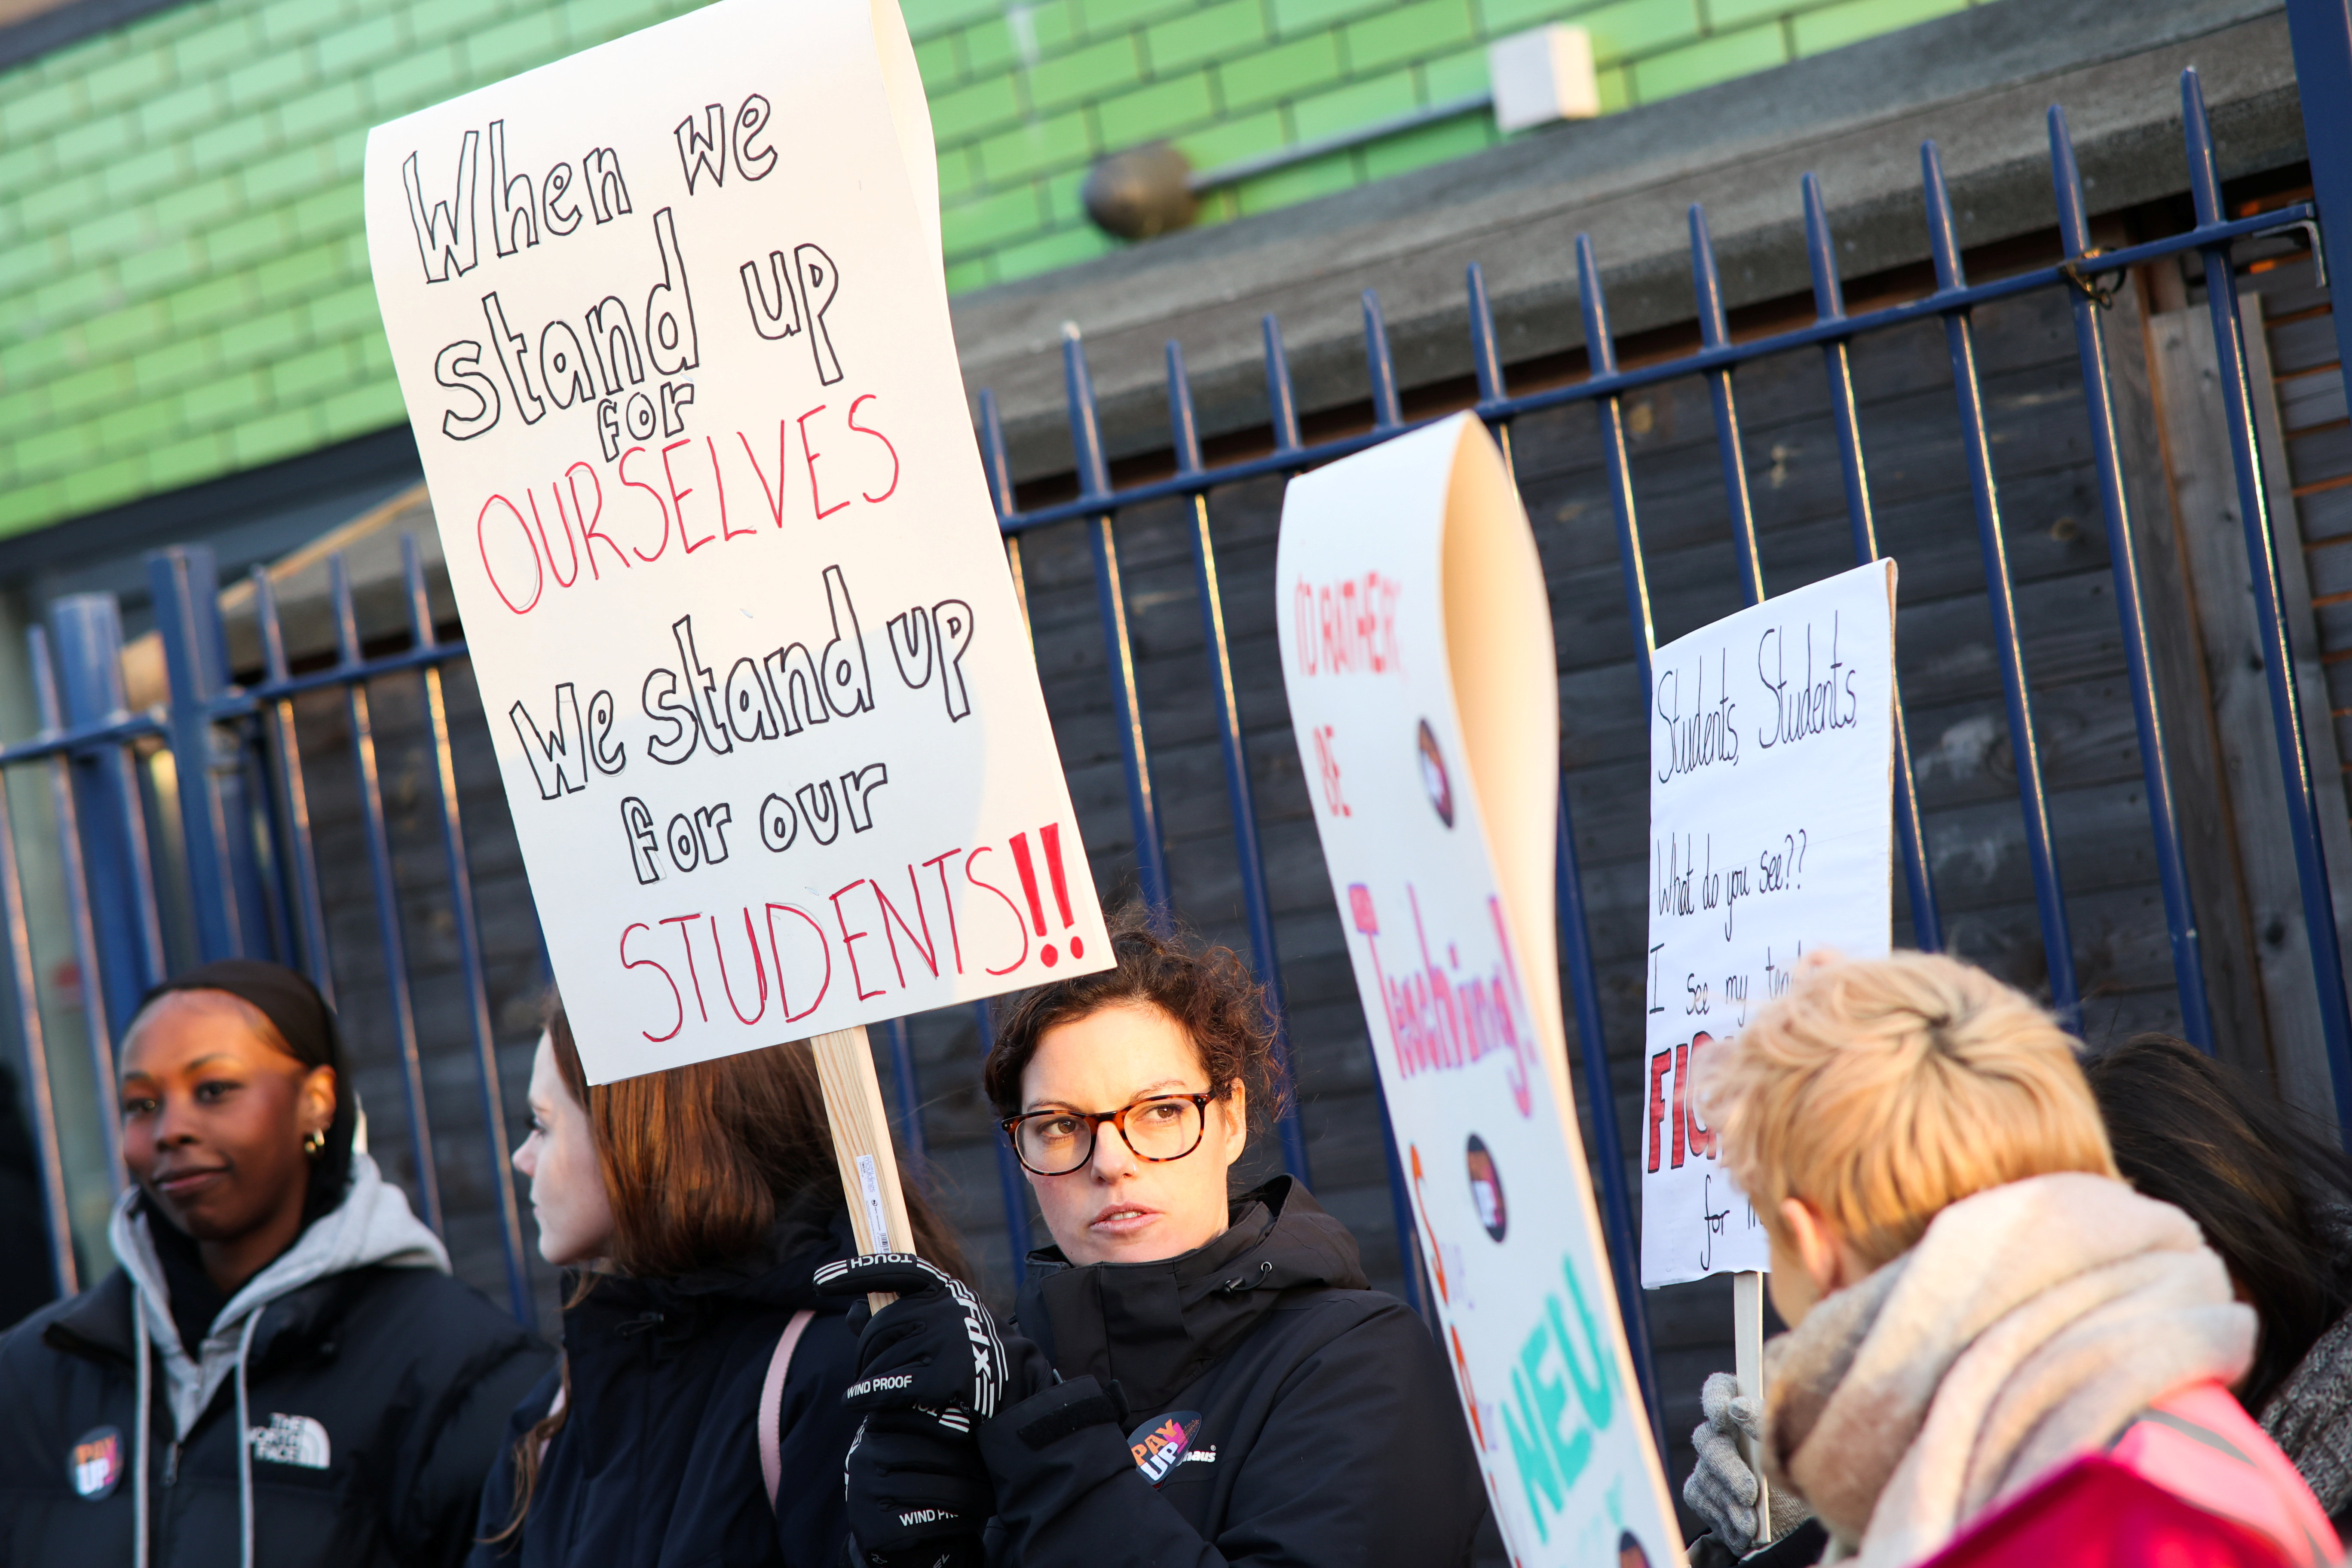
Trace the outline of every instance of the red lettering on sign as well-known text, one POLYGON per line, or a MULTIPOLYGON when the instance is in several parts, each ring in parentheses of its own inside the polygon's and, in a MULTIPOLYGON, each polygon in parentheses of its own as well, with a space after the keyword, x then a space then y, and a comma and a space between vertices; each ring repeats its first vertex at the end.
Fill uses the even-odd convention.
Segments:
POLYGON ((985 972, 992 976, 1000 976, 1013 972, 1027 960, 1029 953, 1028 929, 1020 909, 1003 889, 980 878, 972 868, 980 856, 992 851, 992 846, 983 846, 971 851, 965 859, 964 873, 969 882, 994 895, 1005 907, 1012 917, 1021 942, 1021 954, 1003 967, 985 967, 985 972))
POLYGON ((663 918, 658 923, 668 925, 677 925, 689 972, 689 976, 697 995, 698 1008, 704 1022, 709 1022, 709 1016, 699 984, 691 950, 690 933, 692 922, 702 918, 698 911, 692 914, 663 918))
POLYGON ((758 989, 758 1007, 754 1014, 747 1017, 740 1013, 740 1006, 735 1001, 726 966, 718 918, 715 914, 709 918, 723 989, 730 1008, 739 1021, 747 1026, 756 1024, 764 1014, 768 991, 766 977, 750 910, 746 908, 743 912, 747 941, 753 960, 758 989))
POLYGON ((834 907, 845 950, 848 957, 853 975, 853 984, 857 999, 862 1001, 885 994, 881 989, 867 993, 864 988, 854 948, 855 940, 870 937, 871 932, 864 930, 852 933, 847 928, 845 915, 841 908, 841 898, 859 887, 868 885, 866 879, 859 879, 837 889, 828 896, 834 907))
POLYGON ((627 461, 646 449, 641 447, 632 447, 621 456, 615 469, 624 486, 642 490, 654 499, 662 518, 662 534, 656 552, 649 555, 631 545, 631 551, 641 561, 650 563, 659 559, 666 551, 670 531, 670 517, 669 509, 661 493, 649 484, 628 478, 626 471, 627 461))
POLYGON ((1694 1092, 1684 1093, 1678 1089, 1678 1097, 1685 1108, 1688 1146, 1692 1154, 1716 1158, 1720 1153, 1717 1135, 1702 1121, 1696 1081, 1701 1047, 1713 1042, 1710 1033, 1702 1031, 1695 1035, 1688 1047, 1687 1068, 1692 1079, 1694 1092))
POLYGON ((681 439, 661 447, 661 458, 672 502, 675 509, 681 542, 688 555, 713 540, 717 535, 706 534, 699 539, 691 538, 684 509, 684 499, 694 492, 691 487, 680 489, 671 465, 671 453, 679 448, 691 447, 691 439, 681 439))
POLYGON ((853 400, 846 416, 847 426, 853 431, 868 436, 880 442, 890 458, 892 472, 889 483, 879 496, 860 491, 863 500, 877 504, 887 500, 895 493, 900 476, 900 464, 894 446, 877 430, 857 423, 857 409, 866 403, 877 401, 875 395, 868 394, 853 400))
POLYGON ((749 528, 743 531, 733 531, 729 525, 722 469, 719 461, 715 442, 706 435, 705 445, 711 465, 719 513, 722 537, 727 540, 741 537, 754 537, 757 530, 749 528))
POLYGON ((1396 634, 1396 615, 1402 586, 1396 580, 1370 570, 1360 576, 1317 585, 1299 578, 1292 588, 1294 647, 1302 673, 1308 675, 1366 673, 1377 675, 1402 674, 1402 662, 1396 634))
POLYGON ((787 491, 789 420, 779 419, 777 429, 778 458, 778 476, 774 486, 770 486, 746 436, 739 430, 738 438, 766 497, 774 524, 780 530, 783 525, 783 506, 787 491))
POLYGON ((771 956, 776 969, 779 1005, 785 1022, 793 1022, 813 1013, 822 1003, 829 988, 831 974, 830 947, 823 929, 814 918, 797 907, 769 902, 765 906, 771 956), (774 924, 774 917, 780 910, 796 917, 808 926, 816 938, 824 963, 824 978, 819 984, 816 996, 807 1006, 796 1013, 791 1010, 784 984, 784 970, 774 924))
POLYGON ((495 592, 511 613, 525 615, 538 604, 544 586, 544 575, 538 549, 531 538, 529 525, 514 504, 502 495, 492 495, 478 515, 478 547, 488 576, 495 592), (531 555, 534 568, 534 587, 529 602, 518 606, 499 581, 491 564, 484 528, 491 506, 503 506, 515 521, 531 555))
POLYGON ((826 405, 820 405, 797 416, 795 422, 801 435, 805 464, 809 473, 812 501, 817 520, 821 520, 848 506, 850 502, 841 501, 827 509, 822 502, 816 466, 821 454, 814 448, 808 437, 805 422, 825 409, 826 405))
POLYGON ((669 1032, 656 1036, 648 1031, 640 1031, 650 1043, 661 1043, 675 1037, 685 1022, 682 996, 667 969, 654 959, 629 959, 626 950, 629 937, 638 931, 650 931, 650 927, 643 922, 636 922, 625 929, 620 940, 620 955, 624 968, 654 967, 671 989, 677 1010, 677 1019, 669 1032))
POLYGON ((1666 1100, 1663 1079, 1671 1068, 1671 1052, 1661 1051, 1650 1058, 1648 1084, 1647 1116, 1649 1131, 1646 1170, 1654 1173, 1661 1170, 1661 1139, 1666 1107, 1666 1100))

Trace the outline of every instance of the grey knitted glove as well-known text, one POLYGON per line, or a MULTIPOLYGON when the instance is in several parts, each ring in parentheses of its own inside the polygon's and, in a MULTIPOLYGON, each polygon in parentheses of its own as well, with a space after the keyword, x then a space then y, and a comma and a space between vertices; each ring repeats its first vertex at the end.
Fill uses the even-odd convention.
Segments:
POLYGON ((1702 1391, 1703 1421, 1693 1432, 1697 1464, 1683 1488, 1683 1500, 1709 1523, 1713 1534, 1737 1557, 1781 1538, 1810 1516, 1810 1510, 1794 1495, 1776 1489, 1770 1492, 1770 1533, 1759 1536, 1755 1509, 1764 1484, 1741 1458, 1736 1439, 1740 1433, 1760 1442, 1760 1417, 1754 1400, 1739 1394, 1735 1377, 1717 1372, 1707 1378, 1702 1391))

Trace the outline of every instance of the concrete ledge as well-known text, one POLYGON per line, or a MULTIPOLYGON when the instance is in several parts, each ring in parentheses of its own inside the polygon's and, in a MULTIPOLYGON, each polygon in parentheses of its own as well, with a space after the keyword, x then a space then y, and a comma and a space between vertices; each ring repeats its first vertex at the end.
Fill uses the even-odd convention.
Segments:
POLYGON ((2186 189, 2177 77, 2189 64, 2200 71, 2226 178, 2299 162, 2304 134, 2284 11, 2271 0, 2006 0, 1655 105, 1553 130, 1469 157, 1270 214, 1155 240, 1077 267, 958 298, 953 313, 967 387, 995 390, 1020 479, 1070 468, 1058 344, 1064 321, 1081 325, 1114 456, 1165 446, 1163 342, 1183 342, 1204 435, 1246 428, 1265 421, 1259 316, 1280 316, 1302 410, 1339 405, 1366 395, 1359 294, 1378 289, 1404 386, 1469 373, 1464 268, 1483 262, 1507 364, 1581 343, 1571 244, 1580 231, 1593 235, 1618 331, 1629 333, 1692 317, 1685 207, 1706 205, 1730 307, 1808 290, 1798 182, 1808 170, 1822 177, 1849 278, 1927 258, 1917 147, 1937 142, 1965 247, 2030 234, 2054 223, 2044 112, 2053 102, 2065 105, 2094 212, 2115 211, 2186 189))

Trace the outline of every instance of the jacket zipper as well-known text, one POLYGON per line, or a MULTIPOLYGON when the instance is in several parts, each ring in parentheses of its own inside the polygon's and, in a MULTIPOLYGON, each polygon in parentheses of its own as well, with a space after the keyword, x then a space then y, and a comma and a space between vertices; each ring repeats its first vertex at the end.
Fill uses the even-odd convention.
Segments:
POLYGON ((182 1447, 181 1442, 175 1441, 169 1447, 163 1479, 163 1484, 167 1487, 174 1486, 182 1447))

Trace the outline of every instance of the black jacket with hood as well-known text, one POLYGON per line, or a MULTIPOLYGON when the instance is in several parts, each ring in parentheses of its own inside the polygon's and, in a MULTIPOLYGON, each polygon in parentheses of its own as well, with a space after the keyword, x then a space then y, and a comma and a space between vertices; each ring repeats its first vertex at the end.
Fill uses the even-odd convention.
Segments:
POLYGON ((1066 1381, 1034 1394, 982 1427, 978 1438, 998 1494, 991 1559, 1023 1568, 1213 1568, 1221 1564, 1330 1565, 1339 1568, 1453 1568, 1468 1563, 1486 1501, 1454 1386, 1424 1323, 1398 1300, 1368 1289, 1352 1237, 1286 1176, 1235 1200, 1231 1228, 1203 1247, 1162 1263, 1070 1266, 1055 1248, 1033 1254, 1018 1321, 1066 1381))
POLYGON ((121 1268, 88 1291, 39 1311, 0 1340, 0 1568, 75 1568, 96 1563, 177 1568, 236 1568, 248 1543, 256 1568, 429 1568, 464 1560, 481 1481, 501 1437, 504 1413, 548 1364, 547 1347, 447 1271, 446 1253, 364 1153, 352 1153, 342 1198, 222 1307, 190 1353, 173 1315, 164 1248, 188 1246, 131 1192, 116 1212, 110 1235, 121 1268))
POLYGON ((511 1519, 515 1497, 514 1443, 551 1409, 561 1382, 551 1371, 514 1411, 499 1464, 482 1491, 474 1568, 837 1568, 847 1542, 842 1465, 858 1422, 840 1403, 856 1365, 856 1338, 844 1321, 850 1301, 815 1296, 812 1278, 817 1267, 856 1251, 846 1211, 804 1201, 785 1212, 765 1257, 731 1268, 667 1279, 605 1277, 563 1317, 568 1378, 565 1418, 545 1450, 522 1529, 492 1542, 511 1519), (766 1491, 756 1426, 763 1384, 784 1329, 802 1309, 817 1312, 795 1345, 783 1387, 780 1416, 781 1486, 772 1511, 766 1491))

